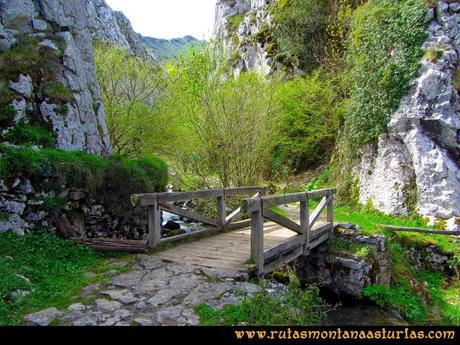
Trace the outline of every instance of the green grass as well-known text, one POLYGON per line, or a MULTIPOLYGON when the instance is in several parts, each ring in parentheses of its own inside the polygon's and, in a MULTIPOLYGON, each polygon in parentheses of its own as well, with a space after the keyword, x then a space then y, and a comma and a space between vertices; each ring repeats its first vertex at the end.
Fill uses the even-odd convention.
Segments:
POLYGON ((40 126, 34 125, 29 125, 22 122, 15 125, 10 131, 3 135, 3 140, 18 145, 38 145, 46 147, 53 147, 56 141, 53 135, 50 131, 40 126))
POLYGON ((86 302, 79 294, 83 287, 96 282, 106 282, 111 278, 107 273, 113 271, 122 272, 127 271, 127 267, 115 264, 108 264, 104 258, 110 257, 109 253, 102 255, 83 245, 76 245, 71 242, 60 239, 53 235, 45 233, 30 233, 20 237, 12 232, 0 233, 0 325, 17 325, 22 324, 25 315, 51 307, 62 309, 67 308, 71 303, 86 302), (24 297, 14 298, 15 293, 19 290, 31 292, 24 297), (93 277, 89 277, 84 274, 89 271, 97 274, 93 277))
POLYGON ((59 102, 69 102, 72 100, 73 96, 70 90, 66 87, 60 83, 55 81, 52 81, 47 84, 45 88, 45 92, 47 96, 51 98, 52 101, 59 102))
POLYGON ((262 290, 251 297, 243 296, 243 300, 240 304, 228 305, 221 309, 215 309, 206 304, 202 304, 195 307, 195 312, 199 315, 201 325, 269 325, 273 326, 280 325, 317 325, 325 316, 327 307, 323 301, 319 296, 319 288, 311 286, 305 290, 302 290, 297 280, 292 280, 286 293, 276 292, 271 294, 264 288, 266 284, 262 283, 262 290))
POLYGON ((82 246, 75 246, 52 235, 46 234, 31 234, 20 237, 12 232, 0 234, 0 325, 20 324, 25 314, 52 306, 63 307, 69 302, 71 296, 75 295, 84 285, 87 281, 84 275, 86 269, 97 264, 97 255, 91 250, 82 246), (18 290, 32 291, 28 296, 16 299, 11 296, 18 290))
POLYGON ((163 190, 167 182, 168 173, 166 164, 160 159, 155 157, 132 159, 127 159, 116 155, 106 158, 80 152, 72 152, 48 148, 37 151, 27 148, 18 149, 0 145, 0 177, 6 181, 10 181, 19 176, 27 177, 34 183, 41 184, 44 176, 53 176, 54 188, 58 193, 60 188, 63 184, 68 188, 84 189, 91 193, 96 193, 104 197, 108 206, 119 207, 123 206, 130 208, 128 197, 132 194, 163 190))

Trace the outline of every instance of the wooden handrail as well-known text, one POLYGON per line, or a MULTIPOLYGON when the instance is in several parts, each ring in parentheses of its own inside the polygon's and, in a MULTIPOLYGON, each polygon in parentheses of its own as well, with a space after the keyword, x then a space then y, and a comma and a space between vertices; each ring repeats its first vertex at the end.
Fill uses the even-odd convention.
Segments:
POLYGON ((251 214, 251 259, 255 262, 257 275, 264 274, 266 264, 271 261, 282 262, 285 255, 285 260, 292 260, 303 254, 305 255, 309 254, 310 250, 329 238, 332 234, 334 224, 333 215, 333 196, 336 192, 336 189, 324 189, 308 192, 269 196, 247 199, 242 199, 242 212, 251 214), (264 250, 264 217, 286 228, 300 234, 288 240, 282 242, 271 248, 264 250), (300 202, 300 225, 289 219, 270 210, 271 207, 300 202), (327 208, 327 223, 316 228, 313 240, 311 232, 320 215, 327 208), (308 200, 315 198, 323 198, 310 216, 308 205, 308 200))
MULTIPOLYGON (((149 247, 154 248, 162 243, 169 242, 193 236, 193 233, 174 236, 174 238, 162 239, 161 236, 162 227, 161 220, 161 211, 163 210, 213 226, 217 228, 216 230, 229 228, 235 229, 249 225, 244 222, 234 222, 241 213, 241 209, 236 210, 227 217, 226 212, 226 197, 249 193, 256 193, 255 197, 259 197, 265 195, 269 189, 268 187, 239 187, 235 188, 201 190, 186 192, 156 193, 135 194, 131 196, 131 201, 133 206, 142 207, 148 207, 148 233, 147 238, 149 247), (172 204, 173 202, 182 201, 188 201, 194 199, 206 199, 209 198, 215 198, 217 203, 217 220, 183 209, 172 204)), ((216 229, 210 229, 208 233, 214 233, 216 229)), ((201 233, 208 231, 204 230, 201 233)))
POLYGON ((131 196, 131 202, 133 206, 137 206, 144 207, 153 205, 157 202, 162 203, 184 201, 188 201, 194 199, 200 199, 213 198, 225 196, 232 196, 241 194, 262 192, 260 193, 267 193, 269 189, 268 187, 240 187, 238 188, 217 189, 199 190, 187 192, 171 192, 155 193, 135 194, 131 196))

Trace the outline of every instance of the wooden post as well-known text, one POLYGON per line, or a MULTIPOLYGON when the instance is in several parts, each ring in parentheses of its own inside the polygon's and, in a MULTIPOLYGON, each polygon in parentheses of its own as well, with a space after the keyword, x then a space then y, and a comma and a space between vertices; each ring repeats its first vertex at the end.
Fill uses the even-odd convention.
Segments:
POLYGON ((300 202, 300 213, 301 227, 305 230, 306 238, 306 242, 304 246, 304 255, 308 255, 310 252, 310 233, 309 218, 308 194, 306 194, 306 198, 305 200, 300 202))
POLYGON ((257 201, 257 209, 251 213, 251 259, 256 263, 257 271, 258 276, 262 275, 264 270, 264 257, 263 250, 264 252, 263 241, 264 223, 263 218, 263 214, 261 205, 261 201, 259 198, 257 201))
POLYGON ((218 224, 223 228, 224 228, 226 220, 226 206, 225 193, 225 189, 222 190, 222 195, 217 197, 217 210, 218 224))
POLYGON ((161 210, 159 204, 155 203, 154 205, 148 207, 148 234, 147 238, 148 242, 148 247, 151 249, 156 248, 160 244, 161 240, 161 232, 162 228, 161 219, 161 210))
POLYGON ((331 193, 330 198, 330 200, 327 206, 327 222, 330 223, 331 228, 330 229, 330 233, 331 237, 333 235, 334 227, 334 223, 333 204, 333 193, 331 193))

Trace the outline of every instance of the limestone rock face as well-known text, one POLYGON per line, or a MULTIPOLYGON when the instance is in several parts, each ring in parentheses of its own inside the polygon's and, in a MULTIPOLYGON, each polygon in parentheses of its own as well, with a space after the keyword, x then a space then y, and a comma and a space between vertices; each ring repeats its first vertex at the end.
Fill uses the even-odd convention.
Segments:
POLYGON ((88 19, 88 28, 93 38, 115 44, 129 51, 137 56, 153 62, 157 59, 154 56, 146 47, 142 41, 142 37, 134 31, 130 22, 126 16, 122 12, 114 11, 108 6, 104 0, 83 0, 88 19))
POLYGON ((0 51, 10 50, 16 44, 23 44, 20 39, 28 36, 39 40, 40 49, 46 49, 51 56, 56 57, 56 61, 52 68, 56 75, 53 82, 59 86, 64 101, 58 103, 41 92, 43 81, 39 78, 34 79, 28 75, 17 75, 16 79, 8 81, 9 88, 16 93, 12 106, 16 109, 16 121, 39 117, 55 134, 58 148, 69 150, 77 150, 100 155, 109 155, 112 151, 106 124, 104 109, 95 75, 91 37, 87 29, 88 23, 84 2, 76 0, 0 0, 0 51))
POLYGON ((263 37, 263 31, 272 25, 271 16, 269 9, 270 4, 278 0, 218 0, 216 7, 216 16, 214 28, 213 39, 217 43, 217 48, 222 55, 226 57, 233 67, 235 74, 239 74, 240 72, 254 69, 265 75, 269 74, 273 71, 272 58, 267 50, 269 50, 269 43, 259 37, 263 37), (240 17, 240 23, 235 19, 240 17))
MULTIPOLYGON (((407 213, 408 188, 411 182, 411 175, 415 177, 416 196, 417 200, 416 209, 420 215, 433 219, 453 219, 460 216, 460 102, 458 86, 454 83, 455 75, 459 73, 460 43, 460 13, 456 3, 439 2, 436 11, 430 12, 427 18, 432 18, 427 30, 429 35, 423 49, 443 52, 440 58, 434 61, 423 58, 417 78, 412 81, 412 90, 402 101, 398 110, 392 115, 387 134, 382 135, 376 147, 369 147, 364 151, 358 172, 360 183, 360 201, 366 204, 370 198, 374 206, 379 210, 391 214, 398 215, 407 213)), ((449 221, 453 228, 458 227, 458 221, 449 221)))

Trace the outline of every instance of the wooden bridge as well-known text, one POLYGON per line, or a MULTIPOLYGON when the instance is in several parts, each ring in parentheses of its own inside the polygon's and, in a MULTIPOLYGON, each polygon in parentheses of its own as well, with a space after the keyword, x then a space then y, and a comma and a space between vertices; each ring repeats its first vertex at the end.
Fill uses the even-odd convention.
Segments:
POLYGON ((157 256, 169 261, 208 267, 224 268, 242 271, 247 270, 259 276, 276 270, 280 265, 288 263, 302 255, 308 255, 311 250, 329 239, 333 230, 333 197, 336 189, 326 189, 302 193, 267 196, 268 187, 244 187, 238 188, 203 190, 188 192, 137 194, 131 197, 133 205, 148 208, 148 248, 158 249, 157 256), (165 211, 210 225, 212 228, 166 238, 161 238, 161 211, 165 211), (176 202, 187 201, 196 199, 216 199, 217 216, 212 218, 188 211, 173 204, 176 202), (274 212, 273 207, 299 202, 299 215, 292 220, 274 212), (227 214, 226 209, 227 198, 240 196, 244 194, 255 196, 241 199, 241 207, 227 214), (309 201, 319 199, 319 203, 310 215, 309 201), (170 249, 165 244, 179 241, 184 242, 170 249), (319 217, 324 210, 327 214, 325 219, 319 217))

